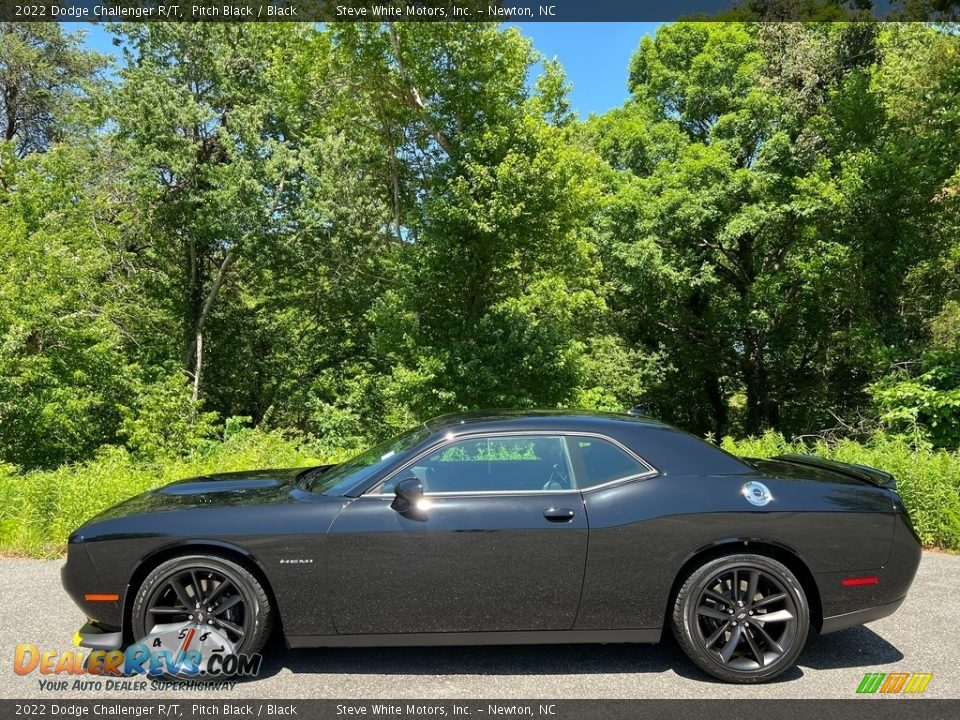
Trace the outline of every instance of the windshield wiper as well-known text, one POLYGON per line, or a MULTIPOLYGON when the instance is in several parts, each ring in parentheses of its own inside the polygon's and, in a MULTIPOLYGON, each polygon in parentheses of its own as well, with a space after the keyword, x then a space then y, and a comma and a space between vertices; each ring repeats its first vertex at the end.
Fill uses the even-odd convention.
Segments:
POLYGON ((312 491, 314 485, 315 485, 317 477, 321 475, 334 465, 321 465, 307 470, 298 476, 298 484, 300 484, 302 488, 308 491, 312 491))

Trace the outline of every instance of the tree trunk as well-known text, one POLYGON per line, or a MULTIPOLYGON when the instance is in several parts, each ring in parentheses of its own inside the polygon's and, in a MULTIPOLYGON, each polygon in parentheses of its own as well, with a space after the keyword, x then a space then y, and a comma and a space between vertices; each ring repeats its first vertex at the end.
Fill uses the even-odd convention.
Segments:
POLYGON ((714 434, 718 439, 723 437, 727 431, 729 420, 729 409, 723 394, 719 379, 716 374, 709 373, 705 380, 705 391, 712 410, 713 417, 713 421, 712 425, 714 434))
POLYGON ((7 142, 13 140, 17 133, 17 111, 16 100, 18 93, 18 88, 14 85, 5 87, 4 92, 5 97, 4 102, 7 117, 6 120, 6 127, 4 133, 4 138, 7 142))
POLYGON ((208 292, 201 308, 195 324, 194 335, 187 349, 186 357, 192 360, 193 365, 194 391, 195 399, 199 391, 199 378, 201 373, 202 351, 202 340, 207 321, 216 299, 225 279, 226 275, 234 260, 236 247, 234 246, 227 253, 208 292))
POLYGON ((454 157, 454 147, 450 140, 435 123, 419 90, 408 73, 402 57, 402 50, 399 37, 393 23, 387 23, 390 38, 393 49, 396 66, 401 79, 405 86, 402 90, 401 100, 409 107, 418 113, 427 130, 449 157, 454 157))
POLYGON ((758 434, 767 429, 775 428, 779 422, 779 403, 771 395, 770 382, 763 351, 763 339, 749 332, 744 340, 744 381, 746 392, 746 408, 745 429, 748 434, 758 434))
POLYGON ((186 266, 187 286, 183 317, 183 349, 182 365, 187 376, 192 379, 195 373, 195 346, 198 321, 202 306, 202 292, 203 282, 196 241, 191 238, 188 245, 185 261, 186 266))
MULTIPOLYGON (((239 247, 249 240, 251 232, 232 243, 219 267, 211 285, 201 303, 203 288, 203 265, 194 241, 190 242, 190 273, 191 281, 187 312, 187 342, 183 360, 183 365, 187 373, 194 381, 194 399, 199 395, 202 355, 202 343, 204 333, 210 314, 228 273, 235 259, 239 247)), ((285 186, 285 177, 281 177, 277 187, 276 196, 265 216, 269 222, 280 206, 285 186)))
POLYGON ((198 333, 196 337, 196 345, 194 373, 194 379, 192 395, 192 401, 197 403, 199 396, 199 392, 201 381, 203 362, 203 337, 202 333, 198 333))

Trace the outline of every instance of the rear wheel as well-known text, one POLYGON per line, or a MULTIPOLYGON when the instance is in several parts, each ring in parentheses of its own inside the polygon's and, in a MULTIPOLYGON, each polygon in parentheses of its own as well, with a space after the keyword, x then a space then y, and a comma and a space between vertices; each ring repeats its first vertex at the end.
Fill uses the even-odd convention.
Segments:
POLYGON ((741 554, 715 559, 694 570, 686 580, 677 594, 673 609, 672 623, 675 636, 686 654, 702 669, 721 680, 738 683, 758 683, 772 679, 793 665, 803 648, 809 629, 809 606, 802 586, 790 570, 781 563, 765 556, 741 554))
POLYGON ((137 593, 132 610, 132 631, 138 642, 146 640, 151 649, 169 650, 175 656, 183 650, 200 650, 205 659, 211 653, 254 654, 261 650, 268 637, 272 623, 272 611, 264 588, 250 572, 232 560, 215 555, 185 555, 163 562, 148 575, 137 593))

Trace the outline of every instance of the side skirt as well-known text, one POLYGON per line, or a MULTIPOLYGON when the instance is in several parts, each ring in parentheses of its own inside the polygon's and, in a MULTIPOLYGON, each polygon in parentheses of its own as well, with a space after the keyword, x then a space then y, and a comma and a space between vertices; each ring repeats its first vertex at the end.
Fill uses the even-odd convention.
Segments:
POLYGON ((287 643, 290 648, 323 647, 393 647, 416 646, 467 646, 490 645, 631 643, 650 644, 660 642, 661 628, 651 629, 535 631, 461 632, 332 635, 288 636, 287 643))

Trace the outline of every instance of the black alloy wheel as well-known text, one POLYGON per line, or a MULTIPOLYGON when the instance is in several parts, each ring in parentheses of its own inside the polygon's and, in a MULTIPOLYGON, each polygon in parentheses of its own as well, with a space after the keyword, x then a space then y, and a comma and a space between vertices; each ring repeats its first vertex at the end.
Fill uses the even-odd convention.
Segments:
POLYGON ((161 564, 148 575, 138 591, 132 610, 132 627, 134 636, 138 641, 148 636, 168 636, 192 630, 198 638, 206 638, 205 634, 227 640, 232 652, 251 654, 258 652, 266 642, 272 621, 272 613, 267 595, 258 580, 242 566, 224 557, 208 555, 192 555, 173 558, 161 564))
POLYGON ((741 683, 755 683, 771 679, 792 666, 803 647, 809 628, 809 608, 802 586, 790 570, 780 563, 767 557, 754 555, 737 555, 717 559, 695 570, 678 592, 673 615, 674 632, 682 648, 698 666, 719 679, 741 683))

